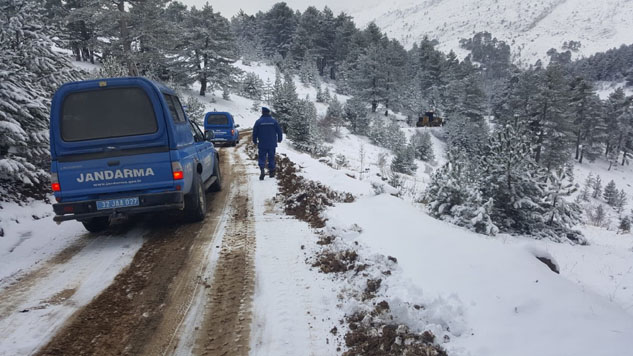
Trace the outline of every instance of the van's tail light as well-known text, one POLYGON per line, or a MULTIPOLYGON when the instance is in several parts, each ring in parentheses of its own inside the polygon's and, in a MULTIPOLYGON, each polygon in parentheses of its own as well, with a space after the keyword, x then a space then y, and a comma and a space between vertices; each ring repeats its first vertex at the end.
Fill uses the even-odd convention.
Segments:
POLYGON ((235 134, 235 130, 233 128, 231 131, 231 135, 234 135, 235 134))
POLYGON ((51 187, 54 193, 55 192, 60 192, 61 190, 61 186, 59 182, 58 175, 57 173, 51 173, 51 187))
POLYGON ((181 166, 180 162, 172 162, 172 167, 173 179, 176 180, 180 180, 184 178, 184 175, 182 165, 181 166))

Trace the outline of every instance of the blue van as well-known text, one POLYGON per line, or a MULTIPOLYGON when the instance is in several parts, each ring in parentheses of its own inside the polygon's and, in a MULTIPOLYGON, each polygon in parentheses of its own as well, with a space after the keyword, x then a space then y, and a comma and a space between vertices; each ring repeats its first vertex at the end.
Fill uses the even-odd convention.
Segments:
POLYGON ((107 228, 111 219, 127 215, 168 210, 184 210, 188 218, 195 221, 203 220, 206 213, 206 190, 221 190, 219 155, 211 141, 212 132, 205 137, 198 127, 189 121, 175 92, 160 84, 141 77, 92 80, 68 83, 59 88, 52 100, 50 126, 51 182, 57 204, 53 205, 56 221, 77 220, 83 223, 87 230, 94 232, 107 228))
POLYGON ((214 138, 212 142, 217 143, 223 143, 231 146, 235 146, 239 141, 239 125, 236 125, 233 116, 227 112, 209 112, 205 114, 204 127, 205 132, 214 132, 214 138))

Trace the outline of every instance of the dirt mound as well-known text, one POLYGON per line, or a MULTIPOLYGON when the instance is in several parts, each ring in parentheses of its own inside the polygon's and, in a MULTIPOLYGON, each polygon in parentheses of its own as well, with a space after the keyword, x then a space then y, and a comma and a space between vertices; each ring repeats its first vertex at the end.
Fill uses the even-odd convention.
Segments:
POLYGON ((358 257, 357 252, 350 250, 339 252, 324 251, 319 254, 316 262, 311 265, 314 267, 318 267, 322 273, 337 273, 346 272, 355 268, 358 257))
POLYGON ((354 356, 358 355, 369 356, 410 355, 431 356, 447 356, 445 350, 438 345, 434 345, 435 337, 430 331, 419 333, 410 332, 406 325, 393 324, 384 322, 380 317, 389 310, 388 304, 384 301, 377 306, 375 311, 371 313, 361 312, 356 313, 346 318, 349 325, 349 330, 345 336, 345 343, 348 349, 342 356, 354 356))
POLYGON ((342 193, 334 191, 321 183, 309 180, 297 174, 298 170, 296 164, 286 157, 281 157, 277 156, 277 167, 279 183, 279 191, 278 198, 283 204, 285 213, 307 222, 314 228, 321 228, 325 226, 325 220, 320 214, 328 207, 332 206, 336 203, 341 202, 349 203, 354 201, 354 197, 349 193, 342 193))

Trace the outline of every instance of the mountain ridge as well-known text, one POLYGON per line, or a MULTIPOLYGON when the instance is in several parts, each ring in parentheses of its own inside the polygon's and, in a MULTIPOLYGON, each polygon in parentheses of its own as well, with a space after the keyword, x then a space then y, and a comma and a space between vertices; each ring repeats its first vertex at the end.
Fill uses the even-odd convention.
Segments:
MULTIPOLYGON (((355 3, 332 7, 338 10, 344 10, 353 17, 359 26, 364 26, 373 21, 390 37, 401 41, 406 47, 410 47, 425 36, 439 41, 438 48, 445 51, 453 50, 460 56, 464 56, 468 53, 459 47, 459 40, 463 38, 471 38, 474 33, 486 31, 511 46, 515 63, 526 66, 548 58, 547 51, 552 47, 562 52, 564 43, 570 41, 578 41, 582 46, 572 53, 573 58, 580 58, 633 42, 633 0, 604 0, 599 2, 584 0, 541 0, 537 2, 525 3, 507 0, 481 0, 477 1, 449 0, 426 0, 421 2, 409 0, 392 0, 381 2, 355 3)), ((327 5, 328 1, 324 1, 323 6, 327 5)))

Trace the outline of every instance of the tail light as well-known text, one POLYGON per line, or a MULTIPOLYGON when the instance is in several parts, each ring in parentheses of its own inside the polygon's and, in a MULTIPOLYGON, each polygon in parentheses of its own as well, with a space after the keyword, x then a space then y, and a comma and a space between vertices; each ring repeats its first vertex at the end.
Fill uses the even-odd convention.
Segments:
POLYGON ((231 131, 231 135, 234 135, 235 134, 235 130, 233 128, 231 131))
POLYGON ((181 162, 172 162, 172 167, 173 179, 176 180, 182 180, 184 177, 183 169, 181 164, 179 163, 181 162))
POLYGON ((58 175, 58 174, 54 172, 52 173, 51 174, 51 187, 53 192, 60 192, 61 190, 61 186, 59 182, 58 175))

